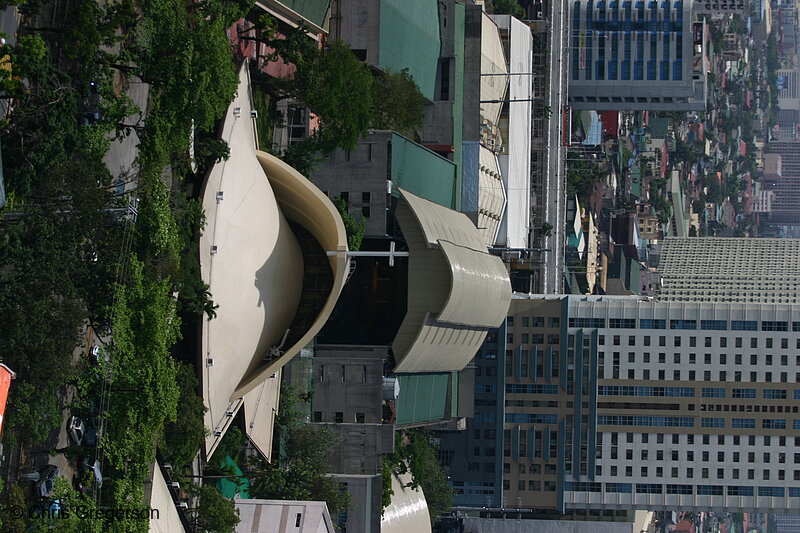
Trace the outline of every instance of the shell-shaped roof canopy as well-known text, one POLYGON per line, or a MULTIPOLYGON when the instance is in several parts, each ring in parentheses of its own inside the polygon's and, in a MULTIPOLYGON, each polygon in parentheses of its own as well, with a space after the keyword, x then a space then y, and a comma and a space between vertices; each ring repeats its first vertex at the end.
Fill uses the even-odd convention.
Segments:
POLYGON ((408 310, 392 346, 397 364, 395 372, 436 372, 461 370, 471 360, 482 343, 489 328, 498 327, 506 317, 512 294, 509 276, 500 258, 489 254, 477 229, 466 216, 401 189, 399 202, 395 213, 409 248, 408 299, 408 310))

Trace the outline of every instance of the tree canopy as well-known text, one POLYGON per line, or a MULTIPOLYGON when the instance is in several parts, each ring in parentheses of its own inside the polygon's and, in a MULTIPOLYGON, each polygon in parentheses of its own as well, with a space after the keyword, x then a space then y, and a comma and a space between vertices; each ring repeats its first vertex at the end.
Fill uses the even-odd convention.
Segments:
POLYGON ((321 126, 314 137, 316 149, 326 154, 337 147, 352 150, 369 129, 391 129, 410 135, 414 129, 422 125, 425 99, 409 72, 405 69, 399 72, 373 70, 355 57, 350 47, 340 40, 331 41, 326 49, 320 49, 308 36, 304 27, 291 29, 279 36, 275 20, 265 16, 260 19, 257 25, 259 36, 239 35, 242 39, 262 42, 270 52, 262 58, 266 61, 280 60, 295 66, 294 76, 286 78, 274 78, 256 70, 253 74, 254 81, 267 91, 274 101, 293 97, 321 119, 321 126))
POLYGON ((436 522, 441 514, 451 509, 453 502, 453 492, 447 481, 447 476, 437 459, 435 446, 431 443, 429 431, 423 428, 417 428, 396 433, 395 451, 384 458, 384 484, 391 481, 391 477, 387 479, 386 464, 391 472, 399 474, 410 472, 412 476, 412 480, 409 486, 414 489, 421 487, 424 493, 432 523, 436 522))
POLYGON ((273 459, 271 463, 261 460, 255 460, 245 474, 251 481, 251 494, 257 498, 326 501, 331 516, 347 508, 350 499, 335 477, 328 476, 331 470, 329 459, 330 450, 336 443, 336 436, 331 430, 317 425, 304 423, 299 412, 295 407, 298 400, 295 390, 291 387, 281 386, 281 403, 275 423, 276 439, 285 444, 286 454, 273 459))

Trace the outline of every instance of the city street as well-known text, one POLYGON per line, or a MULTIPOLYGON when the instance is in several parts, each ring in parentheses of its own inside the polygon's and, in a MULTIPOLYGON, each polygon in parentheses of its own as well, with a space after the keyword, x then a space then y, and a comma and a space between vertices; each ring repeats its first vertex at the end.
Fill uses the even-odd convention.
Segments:
POLYGON ((546 163, 547 181, 545 196, 545 213, 544 220, 553 226, 552 234, 544 239, 544 247, 548 251, 542 252, 544 264, 543 281, 543 292, 547 294, 563 293, 563 283, 564 233, 566 225, 566 179, 564 167, 564 148, 562 144, 563 113, 567 100, 568 64, 569 55, 568 42, 568 5, 565 0, 556 0, 551 6, 548 41, 549 45, 549 86, 548 105, 551 111, 548 123, 548 146, 546 163))

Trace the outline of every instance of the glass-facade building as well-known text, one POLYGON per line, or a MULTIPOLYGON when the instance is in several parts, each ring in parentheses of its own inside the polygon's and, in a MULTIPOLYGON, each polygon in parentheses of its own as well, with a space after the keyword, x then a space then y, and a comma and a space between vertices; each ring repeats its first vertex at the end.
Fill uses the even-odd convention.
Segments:
POLYGON ((705 26, 703 22, 692 22, 692 1, 634 1, 576 0, 570 3, 570 73, 569 96, 570 105, 576 109, 611 110, 705 110, 705 83, 706 71, 704 53, 705 26))

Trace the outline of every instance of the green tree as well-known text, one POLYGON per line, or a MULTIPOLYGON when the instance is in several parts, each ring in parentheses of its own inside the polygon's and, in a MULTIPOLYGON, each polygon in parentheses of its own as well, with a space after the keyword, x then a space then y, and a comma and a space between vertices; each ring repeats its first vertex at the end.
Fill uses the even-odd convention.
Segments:
POLYGON ((275 423, 276 439, 286 451, 270 463, 257 458, 251 462, 244 475, 251 480, 251 494, 258 498, 325 501, 331 514, 335 514, 347 508, 349 501, 348 494, 343 490, 336 478, 327 475, 330 471, 329 455, 332 447, 336 445, 336 436, 330 429, 303 422, 301 413, 295 408, 299 399, 292 387, 281 386, 281 403, 275 423))
POLYGON ((348 501, 347 494, 343 492, 336 478, 327 476, 330 471, 328 454, 337 441, 334 433, 328 429, 310 425, 295 425, 289 428, 288 435, 286 456, 281 458, 277 463, 256 462, 254 469, 247 471, 246 476, 251 477, 251 493, 257 498, 326 501, 332 515, 346 508, 348 501))
POLYGON ((344 224, 348 239, 348 247, 350 251, 359 251, 362 242, 365 230, 365 225, 363 220, 355 218, 349 214, 349 210, 347 204, 340 198, 338 197, 333 199, 333 202, 339 212, 344 224))
POLYGON ((424 108, 426 101, 419 88, 406 68, 397 73, 387 69, 384 73, 377 73, 374 77, 372 88, 373 116, 371 125, 372 129, 390 129, 408 135, 412 134, 414 130, 422 125, 424 118, 424 108))
MULTIPOLYGON (((412 480, 409 485, 413 489, 421 487, 425 495, 432 524, 436 522, 440 514, 451 509, 453 501, 453 492, 447 481, 447 475, 437 460, 435 447, 431 442, 430 432, 423 428, 417 428, 396 434, 395 452, 388 455, 386 461, 394 473, 401 474, 411 472, 412 480)), ((388 480, 384 474, 384 484, 388 480)))
MULTIPOLYGON (((133 256, 128 259, 128 278, 125 285, 119 287, 114 305, 113 340, 111 351, 113 386, 109 409, 107 430, 102 442, 106 458, 113 468, 119 471, 130 470, 133 465, 145 470, 152 461, 154 445, 165 422, 175 421, 180 393, 177 383, 177 364, 168 351, 178 338, 180 322, 176 313, 176 303, 171 294, 170 280, 159 280, 145 273, 144 264, 133 256)), ((138 472, 136 477, 143 477, 146 472, 138 472)))
POLYGON ((193 490, 199 498, 199 504, 197 509, 196 530, 199 533, 233 533, 237 525, 240 521, 238 512, 233 501, 223 496, 214 486, 208 485, 204 485, 193 490))
POLYGON ((308 106, 311 111, 321 117, 322 125, 319 133, 322 150, 328 152, 338 146, 348 150, 355 149, 358 139, 364 135, 372 121, 372 101, 370 97, 372 85, 372 76, 368 68, 355 57, 349 47, 341 41, 332 41, 327 50, 314 54, 309 62, 298 64, 294 81, 299 99, 308 106))
POLYGON ((204 425, 204 417, 206 410, 202 397, 198 395, 199 384, 192 365, 179 364, 177 374, 177 383, 180 393, 176 421, 166 424, 160 446, 164 459, 179 470, 190 463, 202 445, 204 439, 208 432, 204 425))
POLYGON ((493 9, 493 13, 498 14, 508 14, 520 19, 524 19, 526 15, 524 10, 517 0, 492 0, 493 9))
POLYGON ((286 63, 295 65, 296 70, 293 78, 273 78, 254 68, 251 76, 261 89, 267 92, 273 102, 288 98, 296 99, 320 118, 321 124, 314 143, 303 146, 304 152, 313 149, 327 153, 338 147, 350 150, 355 148, 358 140, 371 128, 389 128, 405 133, 411 132, 422 123, 425 100, 408 71, 394 72, 372 72, 365 64, 358 60, 347 45, 340 40, 332 41, 326 49, 320 50, 308 36, 306 28, 300 27, 278 35, 276 20, 264 15, 255 25, 261 33, 255 37, 242 33, 239 38, 263 43, 271 52, 261 58, 266 61, 282 60, 286 63))
POLYGON ((321 159, 320 155, 322 148, 317 137, 308 137, 291 145, 285 150, 281 156, 282 160, 294 168, 299 172, 305 176, 310 176, 321 159))

